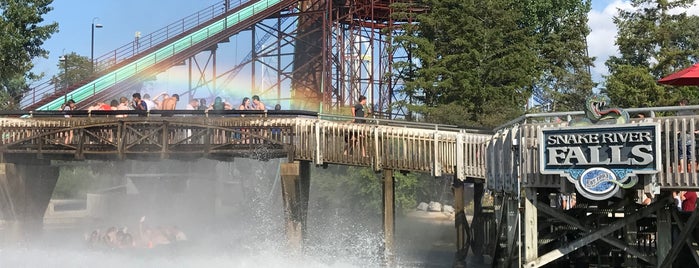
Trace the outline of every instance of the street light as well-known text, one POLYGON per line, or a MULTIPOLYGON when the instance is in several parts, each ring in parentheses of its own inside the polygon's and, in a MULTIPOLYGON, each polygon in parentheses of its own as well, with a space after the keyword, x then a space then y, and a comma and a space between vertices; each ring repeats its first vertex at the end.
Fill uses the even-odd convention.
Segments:
POLYGON ((95 17, 92 19, 91 30, 91 72, 95 73, 94 72, 95 63, 94 60, 94 38, 95 28, 100 28, 104 27, 100 24, 95 24, 95 20, 97 20, 100 18, 96 17, 95 17))
POLYGON ((63 79, 62 77, 63 83, 64 99, 64 103, 67 103, 67 90, 68 86, 67 77, 67 73, 68 69, 67 64, 67 58, 65 54, 65 52, 63 56, 62 54, 59 58, 59 63, 60 61, 63 65, 64 69, 63 79))

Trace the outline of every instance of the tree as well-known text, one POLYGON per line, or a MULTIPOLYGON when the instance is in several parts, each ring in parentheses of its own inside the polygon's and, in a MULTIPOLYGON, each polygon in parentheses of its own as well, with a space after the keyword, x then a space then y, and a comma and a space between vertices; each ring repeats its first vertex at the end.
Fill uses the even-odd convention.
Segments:
POLYGON ((58 66, 60 70, 58 74, 52 77, 52 84, 54 84, 56 88, 61 89, 65 88, 85 80, 91 76, 91 61, 89 57, 78 55, 76 52, 72 52, 63 56, 63 60, 59 61, 58 66))
POLYGON ((525 111, 525 105, 535 89, 545 93, 546 97, 553 100, 558 111, 581 108, 585 97, 589 95, 593 85, 588 69, 593 59, 587 56, 587 45, 585 39, 589 31, 586 24, 591 1, 572 0, 560 1, 547 0, 531 1, 497 0, 487 1, 427 0, 426 5, 430 7, 429 12, 417 16, 416 23, 402 25, 405 33, 395 37, 395 45, 403 47, 408 53, 410 59, 395 63, 396 69, 402 70, 400 79, 405 81, 407 98, 417 100, 417 105, 409 106, 411 110, 423 114, 429 121, 449 124, 490 127, 496 126, 520 115, 525 111))
MULTIPOLYGON (((382 189, 381 174, 377 174, 370 168, 364 168, 340 166, 330 166, 326 169, 315 169, 313 176, 312 191, 323 208, 342 208, 359 215, 374 215, 380 213, 382 209, 382 189)), ((414 210, 418 202, 426 200, 435 200, 435 195, 427 191, 434 188, 439 181, 425 174, 409 173, 405 174, 394 172, 395 182, 395 204, 398 212, 405 212, 414 210)))
POLYGON ((660 0, 637 0, 631 2, 633 10, 620 10, 614 21, 619 29, 616 42, 619 47, 620 55, 611 57, 606 63, 610 71, 610 75, 606 77, 604 93, 608 94, 616 105, 627 107, 662 106, 673 105, 680 98, 696 99, 698 96, 686 87, 674 87, 658 85, 656 81, 664 76, 688 66, 697 61, 697 56, 699 52, 699 35, 696 31, 699 26, 699 17, 689 16, 685 13, 677 14, 676 9, 690 7, 694 1, 690 0, 678 0, 674 1, 660 0))
POLYGON ((587 15, 591 9, 591 0, 566 0, 560 1, 540 0, 538 1, 519 1, 527 19, 523 21, 533 30, 532 35, 536 37, 536 41, 541 75, 535 83, 535 91, 543 100, 545 105, 550 105, 551 110, 558 111, 582 110, 585 99, 592 93, 592 89, 595 85, 592 80, 589 69, 593 64, 594 59, 588 56, 586 37, 591 33, 587 25, 588 19, 587 15))
POLYGON ((0 11, 2 11, 0 18, 0 52, 0 96, 0 109, 12 109, 16 108, 24 93, 29 89, 27 85, 29 81, 38 79, 41 74, 34 74, 31 70, 33 66, 32 60, 38 57, 47 57, 48 51, 41 48, 45 40, 58 30, 58 26, 55 22, 41 26, 44 21, 43 16, 53 9, 50 5, 53 0, 0 0, 0 11))

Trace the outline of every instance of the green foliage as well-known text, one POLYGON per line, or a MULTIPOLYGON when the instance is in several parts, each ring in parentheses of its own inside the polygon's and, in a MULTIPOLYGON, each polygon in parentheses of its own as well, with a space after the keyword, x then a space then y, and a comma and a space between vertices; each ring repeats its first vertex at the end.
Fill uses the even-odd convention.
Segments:
POLYGON ((651 75, 648 68, 643 66, 620 65, 615 68, 613 73, 608 77, 606 83, 607 87, 600 92, 607 94, 614 103, 614 106, 625 107, 672 106, 677 101, 665 89, 667 88, 657 84, 655 77, 651 75))
POLYGON ((591 9, 591 0, 571 0, 559 1, 541 0, 539 1, 520 1, 526 20, 522 22, 526 24, 533 30, 531 34, 537 38, 536 42, 539 58, 538 67, 541 73, 534 86, 542 92, 543 97, 551 101, 551 110, 559 111, 582 110, 585 98, 590 95, 594 86, 589 70, 593 63, 593 59, 587 55, 587 46, 586 37, 591 33, 587 25, 587 15, 591 9))
MULTIPOLYGON (((571 0, 565 1, 540 0, 534 1, 495 0, 491 1, 455 0, 428 0, 423 3, 429 7, 429 12, 416 16, 415 23, 401 25, 402 29, 394 38, 394 46, 405 49, 408 55, 407 59, 396 62, 394 66, 400 79, 405 81, 405 94, 413 103, 410 110, 424 115, 427 121, 459 125, 494 127, 522 114, 534 88, 544 92, 555 102, 557 108, 561 110, 573 109, 581 106, 585 97, 590 94, 593 85, 588 69, 593 60, 586 55, 587 15, 590 9, 590 1, 571 0)), ((400 11, 405 5, 393 5, 399 15, 405 13, 400 11)))
POLYGON ((41 76, 31 72, 33 65, 32 60, 38 57, 47 57, 48 51, 41 48, 45 41, 58 30, 57 22, 41 25, 44 21, 43 16, 53 9, 49 6, 53 0, 0 0, 0 37, 0 71, 0 109, 14 109, 28 89, 27 83, 41 76))
MULTIPOLYGON (((314 188, 310 192, 317 197, 320 205, 326 208, 343 208, 359 214, 365 213, 370 214, 382 213, 382 173, 375 173, 371 168, 364 168, 340 166, 331 166, 326 169, 315 169, 312 178, 312 184, 314 188)), ((434 188, 435 180, 423 174, 410 173, 406 174, 395 172, 395 197, 397 212, 404 212, 414 210, 419 200, 429 200, 429 196, 434 194, 429 190, 434 188)))
POLYGON ((59 74, 52 77, 52 84, 56 85, 57 88, 61 88, 75 84, 87 79, 91 76, 91 68, 92 64, 89 57, 79 55, 74 52, 64 55, 65 60, 59 61, 58 66, 59 70, 59 74))
POLYGON ((635 9, 631 11, 620 10, 614 21, 619 30, 616 43, 619 47, 620 55, 611 57, 606 63, 610 71, 610 75, 606 79, 604 92, 608 94, 615 104, 624 107, 664 106, 673 105, 680 98, 696 99, 696 93, 691 93, 691 89, 684 87, 661 86, 656 84, 657 80, 671 73, 686 67, 697 61, 699 53, 699 34, 696 30, 699 26, 699 17, 675 12, 674 9, 689 7, 695 1, 687 0, 670 1, 650 0, 639 0, 630 2, 635 9))

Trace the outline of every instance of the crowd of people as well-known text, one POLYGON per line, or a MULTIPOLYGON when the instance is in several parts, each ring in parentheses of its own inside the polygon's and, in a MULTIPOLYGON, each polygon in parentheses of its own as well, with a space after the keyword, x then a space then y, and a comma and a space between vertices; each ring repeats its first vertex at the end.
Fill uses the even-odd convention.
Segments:
MULTIPOLYGON (((97 101, 86 109, 89 111, 132 110, 142 111, 165 110, 176 110, 181 97, 177 94, 170 95, 164 92, 153 98, 148 94, 133 93, 131 100, 123 95, 119 100, 113 100, 97 101)), ((212 110, 267 110, 266 106, 260 99, 259 95, 255 95, 250 98, 245 96, 237 107, 220 97, 216 97, 211 104, 207 104, 207 100, 203 98, 199 99, 192 99, 185 105, 185 110, 203 110, 207 111, 212 110)), ((71 99, 62 105, 60 111, 70 111, 76 109, 75 101, 71 99)), ((278 103, 273 109, 280 110, 281 106, 278 103)), ((128 115, 117 115, 117 117, 125 117, 128 115)), ((66 117, 71 117, 67 114, 66 117)))
POLYGON ((140 220, 137 234, 131 234, 126 227, 121 228, 111 227, 103 232, 98 229, 93 231, 85 237, 87 243, 89 247, 94 248, 121 249, 132 248, 152 248, 164 245, 167 245, 187 240, 187 236, 179 229, 175 226, 161 226, 153 228, 144 226, 145 216, 140 220))

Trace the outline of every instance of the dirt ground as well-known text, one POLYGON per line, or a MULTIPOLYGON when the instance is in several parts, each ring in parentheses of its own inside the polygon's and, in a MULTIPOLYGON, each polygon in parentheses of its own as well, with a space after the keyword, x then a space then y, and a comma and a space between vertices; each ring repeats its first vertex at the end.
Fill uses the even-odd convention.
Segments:
MULTIPOLYGON (((402 267, 453 267, 456 248, 455 240, 456 240, 453 216, 438 212, 430 212, 416 211, 396 219, 396 238, 398 263, 402 267)), ((488 267, 485 265, 477 263, 472 259, 472 254, 470 251, 467 260, 466 267, 488 267)))

